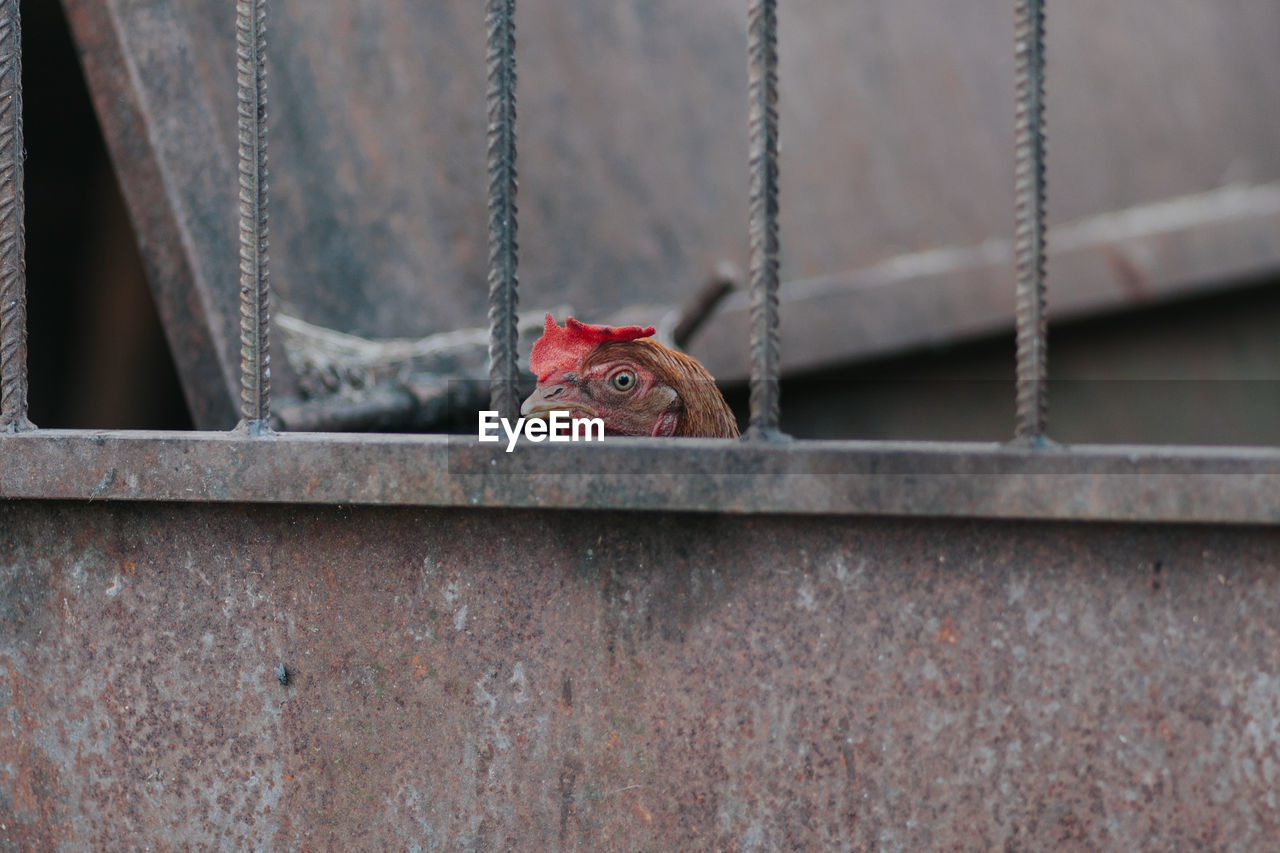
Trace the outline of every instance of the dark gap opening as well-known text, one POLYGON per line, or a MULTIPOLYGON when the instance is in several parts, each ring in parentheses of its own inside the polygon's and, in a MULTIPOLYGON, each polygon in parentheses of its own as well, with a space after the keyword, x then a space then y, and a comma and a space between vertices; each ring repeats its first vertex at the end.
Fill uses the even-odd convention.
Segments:
POLYGON ((41 428, 188 429, 192 427, 172 357, 158 317, 126 209, 98 125, 67 23, 58 2, 22 2, 24 110, 26 161, 29 398, 31 419, 41 428))

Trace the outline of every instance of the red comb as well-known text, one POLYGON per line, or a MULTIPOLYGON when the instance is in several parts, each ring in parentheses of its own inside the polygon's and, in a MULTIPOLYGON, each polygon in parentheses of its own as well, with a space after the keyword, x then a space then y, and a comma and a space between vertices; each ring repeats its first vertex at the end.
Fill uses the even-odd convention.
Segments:
POLYGON ((530 368, 540 382, 554 374, 560 374, 575 368, 591 350, 605 341, 629 341, 652 336, 655 331, 654 327, 627 326, 621 327, 584 324, 572 318, 567 318, 565 327, 558 326, 548 312, 546 316, 543 335, 534 343, 530 358, 530 368))

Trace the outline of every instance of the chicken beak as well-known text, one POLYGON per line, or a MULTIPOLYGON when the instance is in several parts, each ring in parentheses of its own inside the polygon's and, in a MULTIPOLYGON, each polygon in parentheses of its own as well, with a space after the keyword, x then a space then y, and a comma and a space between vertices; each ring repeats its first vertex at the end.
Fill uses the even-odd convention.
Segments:
POLYGON ((530 418, 547 419, 552 411, 563 411, 595 418, 596 412, 576 401, 564 399, 563 395, 567 389, 564 384, 535 387, 534 392, 521 404, 521 416, 530 418))
POLYGON ((545 387, 541 386, 536 387, 534 391, 522 404, 520 412, 522 416, 544 418, 554 406, 549 397, 554 397, 563 391, 563 385, 545 387))

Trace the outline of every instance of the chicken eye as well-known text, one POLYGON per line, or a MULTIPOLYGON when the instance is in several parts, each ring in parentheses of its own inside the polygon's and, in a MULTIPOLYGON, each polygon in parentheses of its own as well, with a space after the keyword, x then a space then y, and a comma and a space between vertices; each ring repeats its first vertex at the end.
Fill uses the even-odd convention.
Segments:
POLYGON ((611 378, 610 382, 615 389, 620 392, 627 392, 633 389, 636 383, 636 377, 634 373, 628 370, 623 370, 614 374, 611 378))

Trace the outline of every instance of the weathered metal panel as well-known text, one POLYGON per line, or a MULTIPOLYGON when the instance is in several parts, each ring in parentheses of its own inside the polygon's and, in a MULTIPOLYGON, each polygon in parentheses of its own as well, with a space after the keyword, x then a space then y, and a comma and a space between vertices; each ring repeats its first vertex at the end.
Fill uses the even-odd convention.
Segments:
POLYGON ((1280 449, 1095 446, 1033 448, 992 443, 750 442, 703 439, 609 439, 595 443, 517 445, 511 450, 463 436, 283 434, 253 438, 237 433, 92 432, 46 430, 0 438, 7 464, 0 468, 0 498, 357 504, 590 509, 711 511, 741 514, 856 514, 1121 521, 1280 523, 1280 449))
MULTIPOLYGON (((1011 321, 1013 58, 1011 9, 1005 0, 877 0, 855 4, 805 0, 780 11, 783 273, 782 367, 796 369, 1007 327, 1011 321)), ((270 23, 274 284, 286 312, 323 326, 373 337, 412 336, 485 324, 484 15, 474 2, 366 3, 355 0, 279 0, 270 23)), ((589 319, 624 311, 632 323, 653 320, 688 297, 718 261, 746 266, 746 22, 741 2, 530 3, 519 4, 522 306, 537 308, 568 303, 589 319)), ((1078 0, 1049 12, 1049 214, 1065 226, 1051 237, 1050 310, 1077 313, 1151 300, 1275 268, 1280 255, 1280 125, 1267 104, 1280 103, 1280 6, 1212 0, 1078 0)), ((199 426, 230 426, 235 388, 234 100, 232 10, 200 0, 64 0, 199 426)), ((721 378, 744 376, 743 305, 732 301, 691 347, 721 378)))
POLYGON ((687 850, 1012 850, 1269 849, 1280 830, 1280 529, 1227 528, 457 510, 4 501, 0 515, 0 849, 687 850))

